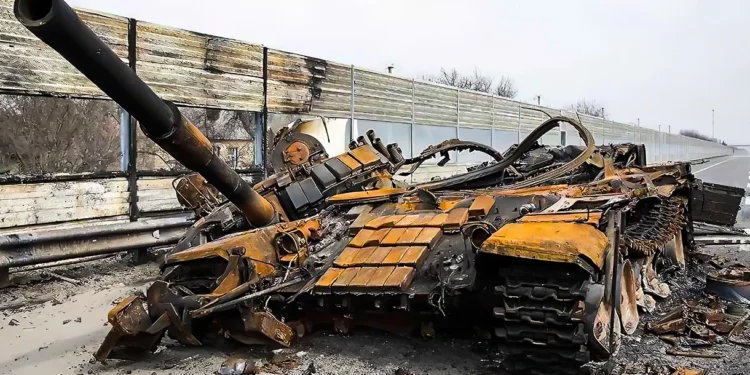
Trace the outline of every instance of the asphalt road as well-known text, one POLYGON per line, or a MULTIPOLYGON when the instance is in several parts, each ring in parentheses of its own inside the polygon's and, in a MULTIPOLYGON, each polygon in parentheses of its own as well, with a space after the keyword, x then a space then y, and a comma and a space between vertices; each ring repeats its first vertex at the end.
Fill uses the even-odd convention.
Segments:
POLYGON ((703 164, 693 164, 692 169, 696 177, 708 182, 738 187, 740 187, 746 190, 745 195, 740 212, 738 214, 738 219, 737 226, 743 228, 750 228, 750 155, 726 157, 712 159, 708 162, 703 164))

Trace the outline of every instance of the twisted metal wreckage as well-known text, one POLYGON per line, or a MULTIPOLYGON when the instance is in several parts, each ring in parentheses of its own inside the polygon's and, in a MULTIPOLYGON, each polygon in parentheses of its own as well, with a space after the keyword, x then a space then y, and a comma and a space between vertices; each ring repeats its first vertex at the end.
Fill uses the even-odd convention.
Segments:
POLYGON ((274 342, 285 347, 318 326, 330 326, 342 333, 359 324, 405 333, 417 331, 423 335, 471 329, 499 344, 505 370, 516 373, 574 373, 592 358, 606 358, 617 348, 622 334, 632 334, 639 321, 638 307, 653 310, 656 299, 669 295, 669 287, 659 279, 659 270, 684 266, 684 246, 691 243, 692 221, 705 216, 715 224, 732 225, 734 219, 716 210, 739 205, 734 196, 715 193, 723 187, 695 181, 686 162, 647 166, 644 145, 628 144, 595 146, 591 133, 574 118, 550 117, 521 142, 502 153, 478 143, 450 140, 430 147, 414 158, 405 158, 397 144, 384 145, 372 131, 350 143, 348 152, 331 158, 317 139, 299 131, 300 122, 286 128, 274 139, 273 176, 251 187, 213 153, 210 141, 171 104, 157 97, 61 0, 16 0, 15 15, 32 32, 57 51, 139 121, 143 132, 194 173, 174 181, 180 202, 200 217, 163 261, 160 279, 150 286, 146 294, 128 297, 109 312, 112 329, 95 355, 98 360, 125 358, 154 349, 165 334, 186 345, 203 345, 220 336, 249 344, 274 342), (485 153, 493 160, 446 179, 409 186, 392 178, 402 167, 411 166, 410 175, 426 160, 440 156, 443 166, 452 152, 468 151, 485 153), (543 134, 565 122, 585 141, 585 146, 548 147, 537 143, 543 134))

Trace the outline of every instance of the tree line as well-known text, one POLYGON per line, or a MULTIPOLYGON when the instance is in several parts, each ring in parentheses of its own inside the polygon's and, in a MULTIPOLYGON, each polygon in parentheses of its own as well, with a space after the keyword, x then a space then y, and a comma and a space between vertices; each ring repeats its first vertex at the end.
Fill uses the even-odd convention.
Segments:
MULTIPOLYGON (((492 77, 479 71, 476 67, 471 74, 464 74, 460 72, 455 68, 448 69, 442 68, 438 74, 425 77, 427 81, 468 90, 490 93, 504 98, 513 99, 517 96, 518 90, 514 80, 507 76, 503 75, 497 81, 492 77)), ((587 115, 604 119, 609 119, 609 115, 606 111, 605 108, 594 100, 584 98, 565 106, 563 109, 573 112, 587 115)), ((726 145, 725 143, 694 130, 681 130, 679 135, 719 143, 726 145)))
MULTIPOLYGON (((513 99, 518 95, 518 89, 514 80, 510 77, 504 75, 497 79, 481 72, 475 68, 473 72, 469 74, 464 74, 460 72, 455 68, 441 68, 438 74, 425 77, 427 81, 468 90, 490 93, 504 98, 513 99)), ((599 105, 594 100, 582 99, 567 106, 563 109, 592 116, 604 118, 608 117, 603 107, 599 105)))

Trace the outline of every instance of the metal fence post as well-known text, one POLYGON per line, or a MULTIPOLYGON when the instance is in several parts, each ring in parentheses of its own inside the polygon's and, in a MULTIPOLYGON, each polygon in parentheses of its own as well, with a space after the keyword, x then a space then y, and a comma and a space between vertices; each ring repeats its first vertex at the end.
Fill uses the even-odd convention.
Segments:
POLYGON ((129 167, 130 141, 130 114, 121 107, 119 107, 119 115, 120 136, 121 166, 120 170, 127 173, 129 167))
POLYGON ((495 120, 495 96, 491 94, 491 132, 490 143, 490 147, 494 147, 494 140, 495 120))
POLYGON ((671 150, 671 125, 668 125, 667 144, 667 160, 671 160, 672 159, 671 150))
MULTIPOLYGON (((137 125, 137 121, 130 114, 126 112, 127 116, 126 123, 128 127, 129 138, 128 141, 129 146, 127 171, 128 189, 129 195, 128 199, 129 203, 128 215, 131 222, 137 221, 140 216, 138 204, 138 190, 137 183, 138 179, 137 170, 137 135, 136 131, 137 125)), ((135 73, 137 62, 137 51, 136 47, 137 39, 137 19, 130 18, 128 21, 128 65, 135 73)))
POLYGON ((266 157, 268 150, 268 140, 267 142, 268 134, 267 135, 268 127, 268 92, 267 88, 268 74, 268 48, 263 46, 263 100, 262 113, 263 121, 261 130, 262 158, 261 160, 264 179, 268 177, 268 170, 266 161, 266 157))
MULTIPOLYGON (((410 153, 409 157, 413 157, 415 154, 414 148, 415 148, 414 136, 415 120, 415 81, 416 80, 412 79, 411 86, 412 91, 411 104, 411 114, 410 137, 410 153)), ((410 182, 414 183, 413 182, 413 174, 410 174, 410 182)))
POLYGON ((658 125, 657 139, 658 149, 658 157, 657 162, 662 162, 662 144, 663 144, 662 140, 661 125, 658 125))
POLYGON ((355 122, 355 67, 352 63, 351 67, 350 86, 351 93, 350 94, 350 124, 351 128, 350 135, 350 142, 356 139, 354 134, 355 122))
MULTIPOLYGON (((456 100, 457 108, 457 114, 456 133, 456 138, 460 140, 460 90, 458 87, 456 90, 457 96, 456 100)), ((456 152, 456 159, 454 162, 454 164, 458 165, 459 161, 459 152, 456 152)))
MULTIPOLYGON (((562 122, 560 122, 560 129, 559 140, 560 146, 566 146, 567 142, 567 124, 562 122)), ((563 110, 561 108, 560 112, 560 116, 564 116, 563 110)))
POLYGON ((522 104, 518 103, 518 114, 517 133, 517 144, 520 144, 521 134, 521 105, 522 104))
POLYGON ((263 118, 263 114, 261 110, 261 112, 255 112, 254 115, 255 130, 254 151, 254 164, 262 167, 263 160, 264 156, 263 143, 263 127, 265 126, 263 118))

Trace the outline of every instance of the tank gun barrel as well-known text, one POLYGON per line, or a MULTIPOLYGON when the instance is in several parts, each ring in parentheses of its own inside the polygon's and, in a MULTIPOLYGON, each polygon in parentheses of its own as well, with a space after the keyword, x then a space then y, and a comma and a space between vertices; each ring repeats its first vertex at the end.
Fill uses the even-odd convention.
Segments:
POLYGON ((158 97, 92 30, 81 21, 69 5, 62 0, 15 0, 14 14, 22 24, 41 40, 55 50, 117 103, 137 119, 146 135, 186 167, 200 174, 238 207, 252 225, 262 226, 272 222, 276 216, 273 206, 256 192, 232 169, 214 153, 211 143, 190 121, 183 117, 175 105, 158 97))

